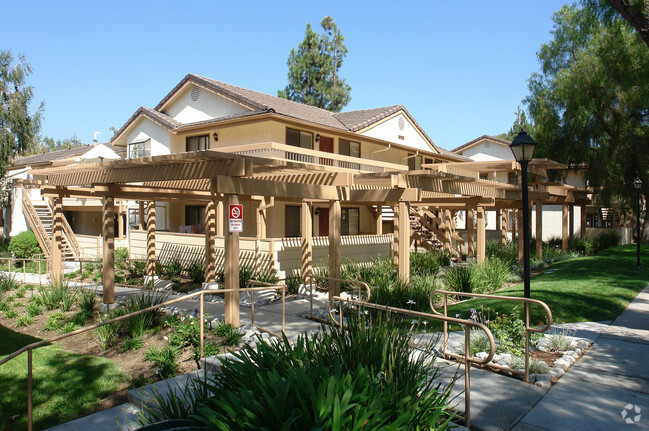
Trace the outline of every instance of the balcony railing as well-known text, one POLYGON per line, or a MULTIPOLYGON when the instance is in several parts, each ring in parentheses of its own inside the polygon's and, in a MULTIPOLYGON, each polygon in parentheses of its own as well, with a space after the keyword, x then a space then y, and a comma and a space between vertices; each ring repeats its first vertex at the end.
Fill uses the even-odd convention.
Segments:
POLYGON ((252 144, 218 148, 218 151, 227 152, 237 154, 277 160, 288 160, 317 165, 354 170, 365 172, 401 171, 408 170, 408 166, 404 165, 373 160, 353 157, 292 146, 271 142, 266 143, 252 144))

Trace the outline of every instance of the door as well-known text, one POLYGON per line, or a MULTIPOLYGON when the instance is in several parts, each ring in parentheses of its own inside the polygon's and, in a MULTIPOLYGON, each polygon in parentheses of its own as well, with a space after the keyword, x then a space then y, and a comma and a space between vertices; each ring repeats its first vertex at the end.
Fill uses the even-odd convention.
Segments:
MULTIPOLYGON (((333 153, 333 138, 329 137, 321 137, 319 143, 319 150, 323 152, 333 153)), ((329 166, 333 166, 333 160, 329 159, 321 158, 320 160, 320 164, 329 166)))
POLYGON ((328 236, 329 234, 329 209, 327 208, 319 208, 319 233, 318 231, 319 236, 328 236))

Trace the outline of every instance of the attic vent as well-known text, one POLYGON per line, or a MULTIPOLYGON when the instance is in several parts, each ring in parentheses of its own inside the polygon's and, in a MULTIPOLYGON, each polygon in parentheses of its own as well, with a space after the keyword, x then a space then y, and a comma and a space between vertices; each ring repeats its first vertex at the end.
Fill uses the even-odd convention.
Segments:
POLYGON ((199 98, 200 94, 200 88, 196 87, 193 87, 191 91, 190 96, 192 101, 196 101, 199 98))
POLYGON ((404 130, 405 124, 405 122, 403 117, 399 117, 398 122, 399 131, 400 130, 404 130))

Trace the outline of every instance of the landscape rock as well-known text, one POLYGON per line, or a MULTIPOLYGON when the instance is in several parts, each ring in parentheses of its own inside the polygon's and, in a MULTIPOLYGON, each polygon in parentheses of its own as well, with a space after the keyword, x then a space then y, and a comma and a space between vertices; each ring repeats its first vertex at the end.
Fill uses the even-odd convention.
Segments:
POLYGON ((474 356, 478 359, 483 360, 487 358, 488 357, 488 353, 484 352, 479 352, 474 356))
POLYGON ((559 358, 561 359, 557 359, 554 363, 553 368, 558 368, 565 372, 571 365, 571 363, 567 360, 563 358, 559 358))
POLYGON ((543 380, 541 381, 537 381, 535 384, 535 385, 544 389, 550 389, 551 385, 551 381, 547 381, 543 380))

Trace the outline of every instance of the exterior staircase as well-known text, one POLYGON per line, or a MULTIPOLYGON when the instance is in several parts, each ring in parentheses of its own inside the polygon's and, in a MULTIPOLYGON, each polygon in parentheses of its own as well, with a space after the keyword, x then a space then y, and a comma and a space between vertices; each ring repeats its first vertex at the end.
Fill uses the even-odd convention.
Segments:
POLYGON ((410 217, 411 237, 414 241, 418 241, 423 247, 431 250, 436 249, 447 249, 452 254, 452 260, 457 260, 461 259, 461 246, 465 243, 460 235, 455 232, 454 223, 453 224, 447 214, 446 220, 442 220, 438 215, 426 208, 411 207, 410 212, 410 217))
MULTIPOLYGON (((53 214, 53 210, 48 201, 42 200, 32 200, 27 190, 22 186, 22 193, 23 212, 29 226, 35 234, 40 246, 43 251, 46 258, 51 257, 53 214)), ((73 259, 79 257, 79 245, 75 236, 65 217, 63 217, 63 233, 61 245, 63 254, 63 259, 73 259)))

